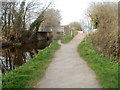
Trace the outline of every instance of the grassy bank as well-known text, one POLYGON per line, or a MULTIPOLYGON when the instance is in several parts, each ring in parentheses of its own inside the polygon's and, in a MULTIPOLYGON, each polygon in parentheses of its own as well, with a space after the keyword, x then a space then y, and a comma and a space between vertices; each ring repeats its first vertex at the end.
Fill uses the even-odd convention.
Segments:
POLYGON ((2 78, 3 78, 3 88, 32 88, 42 76, 43 76, 46 69, 51 61, 53 57, 54 52, 58 49, 60 48, 60 46, 57 42, 53 42, 50 46, 45 49, 41 51, 29 62, 19 67, 15 70, 5 74, 2 78))
POLYGON ((74 37, 75 36, 76 36, 78 32, 74 30, 73 32, 72 30, 72 35, 71 37, 71 32, 67 33, 69 34, 65 36, 61 41, 61 42, 65 44, 70 42, 74 37))
POLYGON ((82 40, 82 42, 78 47, 78 51, 80 54, 80 55, 88 64, 95 72, 97 76, 97 78, 99 82, 103 88, 118 88, 118 63, 112 59, 108 58, 109 57, 104 57, 104 55, 98 52, 96 48, 92 45, 90 43, 90 38, 87 37, 83 42, 82 40))
POLYGON ((2 74, 1 73, 3 72, 0 72, 0 90, 2 89, 2 74))

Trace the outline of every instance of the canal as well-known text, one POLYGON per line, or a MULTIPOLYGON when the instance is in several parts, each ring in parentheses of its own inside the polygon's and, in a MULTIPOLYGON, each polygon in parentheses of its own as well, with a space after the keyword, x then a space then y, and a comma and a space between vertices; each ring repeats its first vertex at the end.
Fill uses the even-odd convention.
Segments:
POLYGON ((50 39, 49 41, 45 40, 43 41, 38 41, 34 43, 29 44, 25 44, 18 46, 14 46, 3 48, 0 49, 0 52, 2 52, 0 55, 0 64, 2 73, 6 73, 12 70, 14 70, 18 67, 26 63, 31 60, 32 60, 32 59, 34 56, 35 55, 40 51, 43 49, 44 49, 48 46, 49 46, 52 41, 50 39))

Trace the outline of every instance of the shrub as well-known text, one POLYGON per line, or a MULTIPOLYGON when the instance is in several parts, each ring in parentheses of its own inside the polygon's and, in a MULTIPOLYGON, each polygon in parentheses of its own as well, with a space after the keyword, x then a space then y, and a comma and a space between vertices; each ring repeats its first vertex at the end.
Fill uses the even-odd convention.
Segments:
POLYGON ((96 3, 92 4, 92 5, 89 10, 89 15, 91 18, 91 22, 96 29, 97 26, 98 31, 94 32, 96 33, 91 34, 91 39, 92 37, 91 43, 96 46, 99 50, 99 51, 103 52, 106 56, 113 57, 117 59, 119 58, 118 45, 118 14, 117 10, 118 12, 118 6, 117 8, 118 4, 117 3, 107 2, 103 3, 96 3))

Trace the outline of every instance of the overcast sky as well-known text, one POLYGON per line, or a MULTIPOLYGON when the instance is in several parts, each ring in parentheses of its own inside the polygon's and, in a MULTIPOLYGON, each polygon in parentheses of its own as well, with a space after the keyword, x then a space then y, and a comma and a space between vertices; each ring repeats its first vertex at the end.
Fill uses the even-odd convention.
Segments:
MULTIPOLYGON (((102 2, 102 1, 107 2, 111 2, 115 1, 113 2, 117 1, 116 2, 120 1, 120 0, 54 0, 53 1, 54 5, 55 3, 55 8, 59 10, 60 10, 61 15, 62 19, 61 24, 64 25, 71 23, 69 22, 79 21, 79 23, 81 19, 85 20, 88 18, 85 17, 85 13, 87 9, 88 8, 90 3, 93 2, 102 2)), ((45 2, 49 2, 53 0, 50 0, 37 0, 40 1, 45 2)), ((15 0, 9 0, 12 1, 17 1, 15 0)), ((0 0, 1 1, 6 1, 4 0, 0 0)), ((16 0, 18 1, 20 0, 16 0)), ((25 0, 27 1, 29 0, 25 0)))
POLYGON ((75 21, 79 21, 84 18, 85 18, 84 15, 85 15, 85 11, 86 11, 88 7, 91 2, 99 2, 106 1, 104 2, 113 1, 120 1, 118 0, 54 0, 55 6, 55 8, 59 9, 61 12, 62 19, 61 24, 65 25, 70 23, 71 22, 75 21))

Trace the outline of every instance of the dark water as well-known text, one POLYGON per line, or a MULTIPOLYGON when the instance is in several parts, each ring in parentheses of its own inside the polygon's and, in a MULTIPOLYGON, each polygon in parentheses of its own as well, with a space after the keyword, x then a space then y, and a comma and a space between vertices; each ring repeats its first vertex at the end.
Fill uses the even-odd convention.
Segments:
POLYGON ((50 46, 48 45, 52 42, 50 41, 38 41, 38 42, 30 44, 26 44, 19 46, 12 46, 8 48, 4 48, 0 49, 0 53, 1 51, 2 53, 0 56, 0 65, 2 68, 2 73, 5 73, 10 71, 16 69, 16 67, 18 67, 31 60, 34 56, 36 54, 41 50, 48 46, 50 46))

